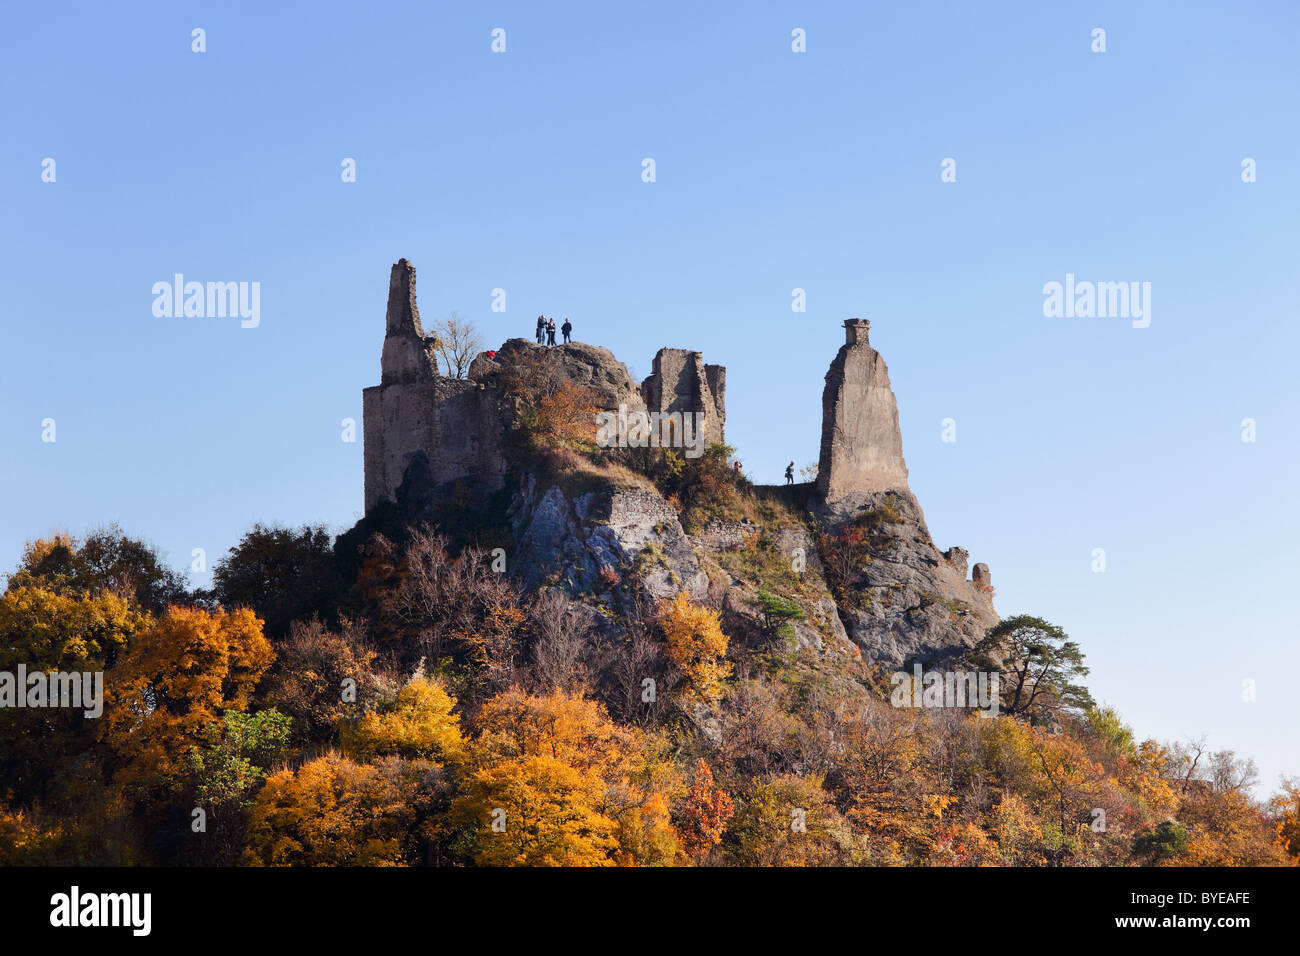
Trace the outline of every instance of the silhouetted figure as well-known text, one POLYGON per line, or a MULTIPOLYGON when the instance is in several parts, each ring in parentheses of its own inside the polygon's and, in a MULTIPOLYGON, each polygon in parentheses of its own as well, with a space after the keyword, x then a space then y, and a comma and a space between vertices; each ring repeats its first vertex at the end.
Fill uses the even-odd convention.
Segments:
POLYGON ((546 321, 544 317, 539 315, 536 328, 536 340, 538 344, 544 344, 544 334, 546 330, 546 321))
POLYGON ((786 485, 794 485, 794 463, 792 460, 785 471, 786 485))
POLYGON ((564 344, 569 344, 572 330, 572 325, 567 316, 565 321, 561 328, 564 344))
POLYGON ((546 327, 547 339, 547 345, 552 346, 556 345, 556 326, 553 319, 548 320, 546 327))

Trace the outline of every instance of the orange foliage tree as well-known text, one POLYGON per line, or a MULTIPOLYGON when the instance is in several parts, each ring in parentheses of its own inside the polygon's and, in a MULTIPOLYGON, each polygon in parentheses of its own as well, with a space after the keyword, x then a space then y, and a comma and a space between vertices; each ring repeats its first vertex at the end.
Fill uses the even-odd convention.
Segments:
POLYGON ((132 644, 105 690, 106 704, 100 730, 102 738, 116 757, 119 780, 129 785, 152 785, 179 775, 190 753, 203 745, 225 710, 244 710, 255 685, 272 662, 273 651, 262 633, 261 621, 249 609, 211 612, 195 608, 172 607, 132 644))
POLYGON ((697 762, 694 784, 690 793, 682 808, 678 829, 685 851, 699 863, 720 840, 727 823, 734 814, 734 804, 726 791, 714 788, 712 773, 707 763, 701 758, 697 762))
POLYGON ((462 828, 463 850, 479 865, 660 865, 675 862, 681 847, 667 816, 668 799, 681 787, 662 740, 613 723, 598 703, 558 691, 539 697, 514 688, 485 702, 478 720, 480 732, 469 749, 468 772, 452 814, 462 828))
POLYGON ((405 863, 404 836, 411 830, 410 795, 415 785, 413 769, 397 758, 386 758, 374 764, 359 764, 339 754, 331 752, 292 771, 284 770, 268 778, 251 809, 243 862, 250 865, 281 866, 393 866, 405 863))

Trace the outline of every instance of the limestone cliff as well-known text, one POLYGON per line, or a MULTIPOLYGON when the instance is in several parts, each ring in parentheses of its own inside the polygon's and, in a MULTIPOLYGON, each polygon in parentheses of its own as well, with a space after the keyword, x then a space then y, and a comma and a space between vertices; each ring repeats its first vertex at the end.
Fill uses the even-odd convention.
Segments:
POLYGON ((968 552, 958 547, 940 553, 933 543, 919 504, 908 489, 861 493, 830 507, 817 507, 813 519, 822 530, 823 549, 835 552, 826 556, 838 569, 839 614, 851 639, 870 659, 889 666, 944 663, 971 648, 998 619, 992 604, 992 591, 986 565, 977 565, 983 576, 967 579, 968 552))

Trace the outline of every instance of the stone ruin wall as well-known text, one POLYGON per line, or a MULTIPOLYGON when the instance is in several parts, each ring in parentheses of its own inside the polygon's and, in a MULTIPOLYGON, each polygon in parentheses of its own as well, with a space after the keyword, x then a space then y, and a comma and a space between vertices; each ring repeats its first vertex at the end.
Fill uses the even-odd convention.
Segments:
POLYGON ((509 401, 497 380, 503 361, 527 350, 544 349, 561 367, 562 377, 593 388, 605 402, 645 402, 648 411, 700 413, 706 442, 725 440, 725 367, 705 364, 699 352, 662 348, 654 359, 653 373, 637 388, 615 357, 605 349, 579 343, 548 348, 519 338, 507 341, 494 359, 481 353, 471 365, 468 380, 439 375, 433 353, 433 337, 423 331, 416 300, 416 271, 409 261, 402 259, 391 268, 380 384, 363 389, 364 503, 367 514, 384 501, 394 501, 413 464, 419 467, 421 480, 436 487, 461 479, 473 481, 478 492, 500 490, 507 472, 506 437, 510 421, 509 401))
POLYGON ((473 382, 439 375, 432 353, 433 338, 423 332, 416 301, 415 267, 404 258, 392 267, 381 366, 381 384, 363 389, 364 501, 366 513, 385 500, 394 500, 411 464, 418 461, 427 471, 422 477, 436 486, 460 479, 473 479, 489 491, 502 487, 505 474, 504 424, 505 414, 499 391, 473 382))
POLYGON ((697 413, 704 417, 699 420, 706 443, 725 443, 725 405, 726 369, 722 365, 706 365, 700 352, 663 347, 655 356, 651 374, 642 382, 641 393, 649 412, 664 413, 697 413))

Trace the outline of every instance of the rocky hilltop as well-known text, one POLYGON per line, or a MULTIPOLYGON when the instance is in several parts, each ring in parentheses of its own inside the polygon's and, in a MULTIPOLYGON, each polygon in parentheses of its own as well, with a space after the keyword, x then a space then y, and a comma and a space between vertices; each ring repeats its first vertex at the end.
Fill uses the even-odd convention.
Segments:
POLYGON ((415 267, 403 259, 392 267, 379 384, 364 390, 365 497, 368 522, 426 521, 438 526, 464 525, 467 515, 487 517, 510 556, 509 573, 524 589, 555 588, 614 623, 634 607, 669 600, 680 592, 722 611, 735 627, 762 629, 762 595, 777 594, 802 609, 791 625, 797 647, 815 663, 857 661, 889 669, 949 659, 972 647, 997 620, 987 566, 977 564, 968 576, 969 553, 957 546, 940 553, 931 538, 921 507, 909 489, 897 408, 885 361, 869 342, 869 321, 845 321, 846 339, 826 373, 818 475, 812 486, 753 486, 737 476, 741 506, 712 510, 688 505, 665 487, 665 462, 678 474, 684 461, 672 446, 685 418, 725 460, 725 367, 706 364, 698 351, 664 348, 654 357, 652 374, 638 385, 610 350, 581 342, 547 348, 518 337, 474 358, 464 380, 440 375, 415 302, 415 267), (601 448, 586 438, 587 453, 557 461, 519 437, 527 431, 538 395, 523 401, 516 384, 524 378, 549 392, 575 387, 592 409, 648 420, 652 439, 642 448, 601 448))

